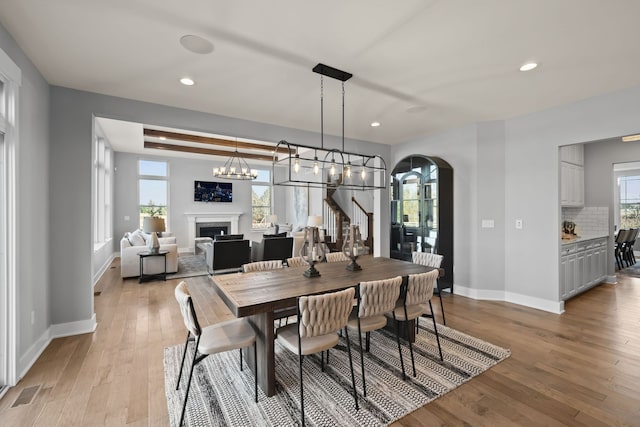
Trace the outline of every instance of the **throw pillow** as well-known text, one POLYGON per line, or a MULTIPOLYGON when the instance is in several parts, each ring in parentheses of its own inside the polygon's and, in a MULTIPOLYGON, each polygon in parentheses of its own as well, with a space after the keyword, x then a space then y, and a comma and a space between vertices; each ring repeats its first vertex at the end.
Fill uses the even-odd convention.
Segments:
POLYGON ((140 230, 137 230, 130 234, 129 239, 130 243, 134 246, 143 246, 147 245, 140 230))

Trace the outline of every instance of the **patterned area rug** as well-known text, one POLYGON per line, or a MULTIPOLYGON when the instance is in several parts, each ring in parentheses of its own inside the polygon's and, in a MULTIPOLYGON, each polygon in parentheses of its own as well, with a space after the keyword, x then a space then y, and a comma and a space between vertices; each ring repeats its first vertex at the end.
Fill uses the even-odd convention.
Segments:
POLYGON ((184 278, 208 275, 207 267, 205 259, 203 255, 180 255, 178 258, 178 272, 171 274, 167 274, 167 279, 171 279, 184 278))
MULTIPOLYGON (((387 331, 371 333, 371 352, 365 355, 365 370, 367 385, 367 399, 363 398, 357 340, 351 337, 356 385, 360 406, 359 411, 355 411, 346 343, 342 337, 338 346, 330 351, 330 364, 321 372, 319 354, 306 357, 303 365, 306 424, 312 426, 372 426, 387 425, 466 382, 508 357, 510 351, 438 324, 444 359, 441 363, 431 324, 423 318, 414 348, 417 378, 411 377, 411 361, 408 346, 402 345, 408 380, 403 382, 395 336, 387 331)), ((296 426, 300 422, 298 365, 297 356, 280 346, 276 340, 276 394, 268 399, 259 388, 258 403, 254 402, 253 388, 254 378, 252 371, 246 367, 240 372, 238 350, 207 357, 195 367, 186 415, 186 425, 193 426, 296 426)), ((164 349, 165 387, 171 426, 178 426, 188 375, 183 375, 180 391, 174 391, 183 345, 164 349)), ((191 353, 192 343, 186 357, 191 353)))

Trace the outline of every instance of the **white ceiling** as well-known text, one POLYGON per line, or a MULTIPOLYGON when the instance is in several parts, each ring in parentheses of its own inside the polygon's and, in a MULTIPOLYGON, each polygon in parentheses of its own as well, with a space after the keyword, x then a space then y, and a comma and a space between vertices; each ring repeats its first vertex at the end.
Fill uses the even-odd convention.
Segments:
MULTIPOLYGON (((640 15, 640 0, 409 0, 397 1, 373 0, 277 1, 155 0, 1 0, 0 20, 50 84, 314 131, 319 131, 319 76, 310 69, 320 62, 355 74, 346 84, 346 137, 393 144, 477 121, 504 119, 640 84, 637 20, 640 15), (185 34, 199 35, 214 43, 214 52, 203 55, 186 51, 178 40, 185 34), (524 73, 517 69, 531 59, 541 64, 536 70, 524 73), (196 79, 196 86, 185 87, 177 81, 182 75, 196 79), (372 120, 383 123, 379 128, 369 127, 372 120)), ((340 134, 340 107, 339 82, 325 78, 325 132, 340 134)))

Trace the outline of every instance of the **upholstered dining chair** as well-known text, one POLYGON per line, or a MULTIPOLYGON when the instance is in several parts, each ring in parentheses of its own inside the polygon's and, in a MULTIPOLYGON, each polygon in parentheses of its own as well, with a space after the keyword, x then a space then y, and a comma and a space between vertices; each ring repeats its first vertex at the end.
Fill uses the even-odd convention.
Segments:
POLYGON ((234 319, 201 328, 199 324, 191 296, 186 283, 182 280, 175 289, 175 297, 178 302, 185 325, 188 331, 179 374, 176 385, 176 390, 179 389, 188 346, 190 342, 195 341, 195 345, 186 392, 183 404, 179 426, 183 424, 188 397, 193 374, 194 366, 205 358, 210 355, 237 349, 240 349, 240 370, 242 370, 242 349, 253 345, 254 357, 254 369, 255 379, 254 388, 255 400, 257 404, 257 362, 256 333, 246 319, 234 319))
POLYGON ((297 256, 299 257, 295 257, 289 258, 287 260, 287 264, 289 267, 293 267, 308 266, 308 264, 304 259, 304 258, 297 256))
POLYGON ((283 268, 283 264, 282 260, 269 260, 265 261, 258 261, 250 263, 243 264, 242 268, 244 273, 256 271, 262 271, 273 270, 283 268))
POLYGON ((337 331, 344 329, 351 371, 352 387, 356 410, 359 410, 355 381, 347 324, 350 313, 352 309, 355 289, 352 287, 345 290, 317 295, 297 297, 298 304, 297 323, 280 328, 277 335, 277 341, 286 349, 298 355, 299 360, 301 420, 303 426, 305 425, 304 406, 303 368, 303 356, 321 352, 322 371, 324 371, 324 352, 327 351, 327 364, 328 362, 328 350, 336 346, 339 341, 337 331))
MULTIPOLYGON (((384 313, 393 313, 400 294, 400 290, 402 283, 402 276, 398 276, 393 278, 384 280, 361 282, 357 288, 358 307, 357 312, 351 314, 347 327, 358 331, 360 350, 360 358, 363 390, 363 394, 366 398, 366 387, 362 339, 362 333, 366 333, 366 351, 369 352, 370 346, 370 332, 386 327, 387 322, 387 318, 384 313)), ((400 357, 402 357, 399 336, 396 335, 400 357)))
MULTIPOLYGON (((439 270, 433 270, 425 273, 415 274, 409 274, 406 288, 402 299, 404 303, 394 309, 392 314, 396 322, 396 331, 399 336, 399 321, 407 321, 414 320, 421 316, 424 310, 424 304, 428 303, 431 310, 435 336, 437 341, 440 358, 443 361, 443 356, 436 324, 431 303, 436 280, 439 274, 439 270)), ((412 343, 408 340, 412 362, 413 376, 416 377, 415 362, 412 343)), ((403 372, 403 378, 406 379, 402 354, 400 353, 403 372)))
POLYGON ((326 254, 325 259, 326 257, 326 262, 339 262, 350 261, 349 257, 348 257, 342 252, 331 252, 326 254))
MULTIPOLYGON (((425 265, 425 266, 437 268, 439 269, 442 263, 443 256, 438 254, 423 252, 412 252, 412 262, 415 264, 425 265)), ((446 325, 446 321, 441 292, 438 279, 436 282, 436 286, 434 290, 434 294, 439 298, 440 302, 443 324, 446 325)), ((416 320, 416 331, 418 331, 418 320, 416 320)))

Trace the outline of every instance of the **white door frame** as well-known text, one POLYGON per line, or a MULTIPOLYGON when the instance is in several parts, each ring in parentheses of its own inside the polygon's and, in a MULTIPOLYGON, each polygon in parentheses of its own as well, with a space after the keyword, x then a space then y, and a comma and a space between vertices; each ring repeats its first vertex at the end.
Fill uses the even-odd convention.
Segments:
POLYGON ((2 191, 4 195, 4 212, 0 225, 3 237, 0 250, 4 255, 0 272, 0 290, 2 294, 0 298, 0 315, 4 316, 0 324, 2 328, 0 332, 0 350, 4 355, 4 362, 0 368, 4 380, 8 386, 13 386, 18 382, 17 363, 18 348, 17 343, 18 329, 17 306, 18 302, 17 297, 18 270, 17 266, 18 242, 16 237, 19 221, 17 204, 18 148, 18 93, 21 82, 21 70, 1 48, 0 50, 0 78, 3 84, 3 91, 0 121, 0 130, 4 135, 3 151, 4 163, 2 170, 2 191))

